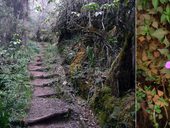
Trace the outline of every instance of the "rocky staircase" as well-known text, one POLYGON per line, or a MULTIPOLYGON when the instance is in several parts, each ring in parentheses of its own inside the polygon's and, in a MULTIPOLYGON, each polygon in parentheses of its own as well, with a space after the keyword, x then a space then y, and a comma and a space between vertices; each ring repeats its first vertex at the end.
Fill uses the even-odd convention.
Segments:
POLYGON ((55 83, 57 82, 57 78, 58 74, 56 73, 50 73, 48 72, 48 68, 44 66, 43 62, 44 54, 44 48, 41 44, 41 51, 40 53, 33 61, 29 63, 28 67, 30 74, 32 80, 31 83, 33 90, 32 100, 30 106, 28 113, 28 115, 24 121, 25 125, 29 128, 83 128, 83 127, 78 119, 79 118, 73 118, 73 114, 74 112, 70 105, 62 100, 55 97, 57 93, 55 87, 55 83))

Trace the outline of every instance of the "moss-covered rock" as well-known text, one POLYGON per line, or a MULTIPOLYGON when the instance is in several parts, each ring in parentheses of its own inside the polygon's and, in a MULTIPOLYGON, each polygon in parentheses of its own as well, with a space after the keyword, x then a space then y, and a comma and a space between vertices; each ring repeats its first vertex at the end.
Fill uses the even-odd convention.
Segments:
POLYGON ((117 98, 113 96, 112 95, 112 89, 106 86, 96 92, 98 93, 96 94, 92 97, 90 102, 92 107, 96 113, 97 116, 99 121, 100 125, 105 128, 113 128, 117 127, 120 128, 124 126, 126 126, 130 128, 133 128, 134 122, 133 123, 134 103, 134 94, 128 94, 121 98, 117 98))

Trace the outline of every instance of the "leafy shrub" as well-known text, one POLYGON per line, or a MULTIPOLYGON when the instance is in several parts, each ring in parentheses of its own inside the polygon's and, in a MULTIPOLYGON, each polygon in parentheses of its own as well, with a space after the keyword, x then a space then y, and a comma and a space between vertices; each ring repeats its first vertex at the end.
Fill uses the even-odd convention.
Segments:
POLYGON ((99 9, 100 8, 99 4, 94 2, 91 2, 87 4, 82 7, 82 8, 90 11, 94 11, 99 9))
POLYGON ((170 72, 165 66, 166 61, 170 59, 169 53, 169 49, 170 45, 169 44, 170 40, 169 36, 170 36, 168 25, 169 26, 169 16, 170 11, 169 4, 169 0, 139 0, 137 8, 138 9, 137 22, 137 39, 138 43, 137 52, 137 76, 138 80, 137 93, 137 111, 138 113, 142 112, 143 114, 139 114, 138 119, 138 125, 140 126, 144 121, 149 120, 150 124, 145 123, 146 126, 142 127, 156 127, 154 128, 163 127, 167 127, 169 121, 167 112, 169 104, 168 103, 169 84, 170 72))
MULTIPOLYGON (((33 42, 29 42, 26 46, 17 46, 12 49, 11 48, 11 47, 4 49, 2 49, 1 54, 2 57, 3 55, 3 60, 1 64, 0 73, 0 126, 4 128, 10 127, 10 122, 14 120, 21 119, 23 118, 25 114, 26 106, 31 96, 31 90, 29 84, 29 76, 27 70, 27 64, 34 54, 38 52, 38 48, 37 47, 33 42)), ((16 45, 18 44, 13 44, 16 45)))

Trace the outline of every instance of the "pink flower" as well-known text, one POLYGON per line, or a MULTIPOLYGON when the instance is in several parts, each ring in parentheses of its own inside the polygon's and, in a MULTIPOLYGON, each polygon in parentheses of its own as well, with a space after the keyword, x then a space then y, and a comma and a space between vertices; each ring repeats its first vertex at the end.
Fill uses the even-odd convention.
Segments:
POLYGON ((167 69, 170 69, 170 61, 167 61, 165 65, 166 70, 167 69))

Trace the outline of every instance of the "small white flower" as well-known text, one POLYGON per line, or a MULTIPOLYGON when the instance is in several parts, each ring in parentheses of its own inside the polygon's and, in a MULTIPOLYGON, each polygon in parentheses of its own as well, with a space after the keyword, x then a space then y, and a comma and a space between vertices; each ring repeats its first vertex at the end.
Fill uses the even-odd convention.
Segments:
POLYGON ((67 83, 67 81, 65 81, 64 80, 63 85, 66 85, 67 83))
POLYGON ((13 42, 14 45, 18 44, 16 43, 18 42, 13 42))
POLYGON ((69 56, 72 56, 73 54, 74 53, 69 53, 69 56))
POLYGON ((73 14, 79 17, 80 15, 80 13, 76 12, 71 12, 71 14, 73 14))
POLYGON ((80 13, 78 13, 77 15, 79 18, 80 14, 80 13))
POLYGON ((101 15, 105 12, 102 11, 98 11, 100 12, 95 12, 95 17, 98 17, 96 16, 101 15))

